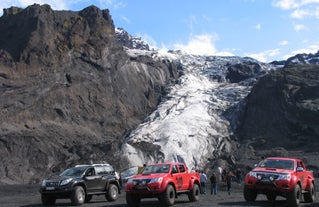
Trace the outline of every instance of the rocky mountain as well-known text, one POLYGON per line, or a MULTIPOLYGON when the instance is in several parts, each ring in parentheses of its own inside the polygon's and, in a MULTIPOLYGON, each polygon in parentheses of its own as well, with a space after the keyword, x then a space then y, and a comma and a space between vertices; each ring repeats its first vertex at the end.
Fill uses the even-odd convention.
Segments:
POLYGON ((319 144, 319 65, 309 64, 288 64, 285 68, 276 70, 261 78, 251 91, 247 98, 246 108, 238 132, 239 136, 244 140, 248 140, 254 145, 256 149, 268 148, 276 146, 280 146, 292 150, 312 151, 316 152, 319 144))
POLYGON ((317 53, 311 54, 298 54, 287 59, 288 60, 274 61, 269 64, 271 64, 280 67, 282 67, 293 64, 319 64, 319 50, 317 53))
POLYGON ((0 87, 0 154, 2 166, 0 170, 0 183, 20 183, 37 182, 44 177, 58 172, 67 166, 84 163, 106 161, 118 166, 120 144, 125 134, 135 127, 150 113, 154 110, 166 92, 166 86, 178 78, 177 68, 174 63, 164 59, 157 61, 148 56, 140 56, 132 58, 125 52, 122 46, 115 37, 115 30, 113 22, 108 10, 101 10, 93 6, 86 8, 79 12, 67 11, 53 11, 49 5, 41 5, 36 4, 23 9, 13 7, 5 10, 0 20, 0 87))
POLYGON ((123 29, 115 29, 110 12, 91 6, 78 12, 70 11, 54 11, 47 5, 34 4, 24 9, 13 7, 4 10, 4 14, 0 19, 0 124, 0 155, 3 166, 0 170, 0 183, 34 183, 51 174, 56 174, 66 167, 91 162, 110 162, 120 171, 129 167, 151 162, 176 160, 185 162, 188 166, 211 170, 218 167, 237 168, 247 168, 259 160, 261 156, 297 156, 310 161, 313 169, 318 169, 319 163, 316 152, 318 129, 318 65, 311 64, 319 55, 301 55, 305 64, 287 64, 296 60, 292 59, 282 64, 286 67, 281 69, 278 65, 262 63, 251 58, 233 57, 199 56, 185 54, 181 51, 171 51, 164 53, 151 49, 141 38, 131 36, 123 29))

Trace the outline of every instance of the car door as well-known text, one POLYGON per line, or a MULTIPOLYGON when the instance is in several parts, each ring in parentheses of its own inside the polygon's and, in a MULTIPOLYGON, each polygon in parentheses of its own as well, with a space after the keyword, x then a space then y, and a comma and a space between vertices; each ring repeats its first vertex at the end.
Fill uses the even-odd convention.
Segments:
POLYGON ((178 166, 181 178, 182 186, 182 190, 187 190, 189 187, 189 175, 183 164, 179 164, 179 166, 178 166))
POLYGON ((178 165, 176 164, 174 164, 172 165, 171 174, 174 180, 176 189, 177 191, 182 190, 183 184, 183 179, 179 171, 178 165))
POLYGON ((105 189, 107 178, 107 173, 105 168, 103 167, 105 166, 97 166, 99 167, 94 167, 98 176, 96 182, 96 191, 99 192, 105 191, 105 189))
POLYGON ((92 168, 88 168, 85 173, 84 178, 86 185, 88 193, 92 193, 97 191, 97 186, 99 182, 100 176, 97 175, 96 172, 95 168, 91 167, 92 168))
POLYGON ((297 174, 301 182, 302 188, 303 189, 305 189, 307 184, 307 174, 306 169, 304 164, 300 159, 297 163, 297 174))

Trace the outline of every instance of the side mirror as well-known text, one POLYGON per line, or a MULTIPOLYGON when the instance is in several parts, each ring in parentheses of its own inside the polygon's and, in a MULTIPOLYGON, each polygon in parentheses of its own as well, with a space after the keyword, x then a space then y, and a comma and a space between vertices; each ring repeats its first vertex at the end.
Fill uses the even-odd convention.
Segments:
POLYGON ((304 170, 304 168, 302 167, 297 167, 296 170, 298 172, 303 172, 304 170))

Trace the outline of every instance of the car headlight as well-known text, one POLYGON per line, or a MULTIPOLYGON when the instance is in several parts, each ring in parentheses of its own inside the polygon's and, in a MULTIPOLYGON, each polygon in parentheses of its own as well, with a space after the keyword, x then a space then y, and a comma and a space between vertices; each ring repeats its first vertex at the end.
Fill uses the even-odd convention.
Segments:
POLYGON ((72 182, 72 178, 67 178, 69 179, 64 180, 59 184, 61 185, 65 185, 69 183, 71 180, 72 182))
POLYGON ((250 171, 249 174, 249 176, 257 178, 257 173, 253 171, 250 171))
POLYGON ((43 180, 41 184, 42 187, 45 187, 46 185, 46 180, 43 180))
POLYGON ((278 178, 278 180, 290 180, 291 179, 291 175, 289 174, 281 174, 278 178))
POLYGON ((157 183, 155 182, 159 183, 162 182, 163 178, 161 177, 157 178, 150 179, 152 180, 148 183, 157 183))
POLYGON ((126 183, 133 183, 133 179, 129 178, 126 183))

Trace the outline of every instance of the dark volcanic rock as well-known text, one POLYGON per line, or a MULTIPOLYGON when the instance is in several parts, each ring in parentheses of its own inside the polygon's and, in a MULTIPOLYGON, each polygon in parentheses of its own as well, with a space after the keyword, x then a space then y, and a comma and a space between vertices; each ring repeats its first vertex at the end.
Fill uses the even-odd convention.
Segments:
POLYGON ((125 47, 131 49, 137 49, 146 50, 150 50, 150 48, 148 44, 141 39, 141 37, 134 37, 132 36, 122 28, 117 28, 116 37, 121 44, 125 47))
POLYGON ((246 63, 242 63, 229 66, 228 69, 226 77, 231 83, 238 83, 242 81, 250 78, 254 78, 261 74, 263 70, 259 64, 255 62, 244 62, 246 63))
POLYGON ((92 6, 78 12, 66 11, 54 11, 47 5, 40 6, 35 4, 24 9, 11 8, 6 10, 4 15, 0 19, 0 153, 2 167, 0 171, 0 183, 21 183, 38 182, 41 178, 60 171, 67 166, 92 162, 106 161, 118 166, 118 154, 121 141, 125 134, 141 122, 155 108, 165 92, 165 86, 177 77, 177 69, 171 61, 155 61, 149 58, 143 58, 131 59, 126 53, 115 37, 114 25, 108 10, 101 10, 92 6))
POLYGON ((243 142, 249 142, 257 149, 268 149, 272 147, 279 146, 283 147, 288 150, 317 151, 319 144, 318 140, 319 134, 319 65, 302 64, 304 65, 290 65, 284 68, 271 73, 260 79, 249 95, 247 101, 246 110, 244 114, 241 126, 237 132, 243 142))

